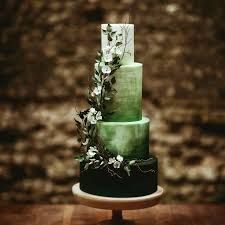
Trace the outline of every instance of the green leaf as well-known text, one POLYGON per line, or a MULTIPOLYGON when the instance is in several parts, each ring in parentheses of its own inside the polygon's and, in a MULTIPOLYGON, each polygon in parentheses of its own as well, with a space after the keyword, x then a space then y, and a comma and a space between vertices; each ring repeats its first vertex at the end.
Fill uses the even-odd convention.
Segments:
POLYGON ((78 162, 83 162, 85 159, 86 158, 82 155, 78 155, 80 156, 76 156, 75 159, 76 160, 80 161, 78 162))
POLYGON ((87 170, 89 167, 89 163, 86 163, 84 167, 84 170, 87 170))
POLYGON ((108 41, 112 41, 112 38, 110 34, 108 34, 107 37, 108 41))
POLYGON ((111 87, 110 82, 106 81, 105 84, 105 90, 107 91, 111 90, 111 87))
POLYGON ((136 160, 131 160, 129 163, 129 165, 132 165, 136 163, 136 160))
POLYGON ((97 53, 96 60, 101 61, 102 54, 103 53, 98 51, 97 53))
POLYGON ((127 173, 129 177, 130 175, 130 171, 131 171, 129 166, 125 165, 127 166, 124 166, 124 169, 127 173))
POLYGON ((104 29, 102 29, 103 33, 106 34, 107 34, 107 31, 104 29))
POLYGON ((111 88, 111 92, 113 95, 117 93, 117 90, 115 88, 111 88))
POLYGON ((111 83, 114 84, 116 83, 116 79, 115 76, 111 79, 111 83))
POLYGON ((104 97, 105 100, 108 101, 112 98, 109 97, 104 97))
POLYGON ((85 118, 83 117, 86 116, 86 114, 87 114, 89 110, 84 110, 86 111, 80 111, 78 114, 78 115, 81 119, 85 118))
POLYGON ((109 32, 112 32, 112 26, 109 24, 108 24, 106 29, 108 33, 109 32))
POLYGON ((119 46, 122 45, 122 42, 117 42, 116 45, 117 48, 119 46))
POLYGON ((75 117, 74 119, 77 124, 81 124, 80 120, 79 122, 75 117))

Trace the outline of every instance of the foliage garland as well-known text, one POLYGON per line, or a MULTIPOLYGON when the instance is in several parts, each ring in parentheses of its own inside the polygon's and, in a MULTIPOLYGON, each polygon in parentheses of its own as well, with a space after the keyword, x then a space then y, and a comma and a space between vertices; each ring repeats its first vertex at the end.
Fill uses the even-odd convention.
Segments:
POLYGON ((121 62, 125 54, 130 54, 126 51, 126 47, 130 40, 128 41, 129 27, 125 25, 121 26, 121 32, 113 31, 112 27, 109 23, 106 28, 102 30, 103 34, 107 36, 107 46, 101 51, 97 52, 95 67, 91 85, 89 89, 88 101, 90 108, 83 111, 77 112, 75 120, 79 138, 77 139, 81 144, 80 148, 84 154, 75 158, 81 162, 85 162, 84 171, 89 168, 96 169, 106 168, 111 175, 122 178, 124 173, 120 171, 125 171, 128 176, 130 176, 131 166, 133 165, 138 167, 142 172, 149 172, 154 170, 142 171, 138 165, 153 159, 143 160, 126 160, 120 155, 115 156, 109 151, 105 147, 96 133, 96 125, 97 121, 101 120, 107 115, 105 109, 107 103, 112 100, 117 91, 112 87, 116 83, 115 72, 121 67, 121 62))

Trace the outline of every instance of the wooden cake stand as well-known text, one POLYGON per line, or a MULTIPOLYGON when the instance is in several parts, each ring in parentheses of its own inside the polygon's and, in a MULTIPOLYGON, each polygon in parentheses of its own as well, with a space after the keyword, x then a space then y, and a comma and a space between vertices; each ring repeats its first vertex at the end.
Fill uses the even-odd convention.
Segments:
POLYGON ((123 210, 128 210, 141 209, 151 207, 159 203, 159 201, 163 193, 163 188, 159 186, 158 187, 157 191, 149 195, 138 197, 123 198, 107 197, 100 196, 94 195, 84 192, 80 190, 80 184, 78 183, 72 187, 72 191, 76 199, 79 203, 90 207, 102 209, 107 209, 112 210, 112 218, 113 219, 100 222, 99 224, 104 225, 116 225, 135 224, 131 221, 123 220, 122 211, 123 210))

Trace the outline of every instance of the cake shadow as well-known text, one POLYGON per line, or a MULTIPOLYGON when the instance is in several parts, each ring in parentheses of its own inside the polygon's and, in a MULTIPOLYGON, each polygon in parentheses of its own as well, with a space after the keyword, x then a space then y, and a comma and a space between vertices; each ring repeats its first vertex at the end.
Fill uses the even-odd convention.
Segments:
POLYGON ((136 223, 134 221, 130 220, 123 220, 119 221, 113 220, 104 220, 96 224, 99 225, 135 225, 136 223))

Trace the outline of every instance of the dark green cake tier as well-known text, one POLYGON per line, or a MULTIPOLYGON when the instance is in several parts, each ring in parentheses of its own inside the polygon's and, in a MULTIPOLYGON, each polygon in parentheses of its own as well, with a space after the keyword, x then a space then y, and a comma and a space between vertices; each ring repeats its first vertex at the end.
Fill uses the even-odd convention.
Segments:
POLYGON ((82 191, 95 195, 111 197, 135 197, 147 195, 153 193, 157 190, 157 176, 158 172, 157 165, 157 158, 150 155, 151 159, 147 161, 144 161, 137 166, 132 164, 131 173, 129 177, 124 170, 123 178, 118 178, 117 176, 113 176, 108 172, 107 168, 99 169, 95 169, 91 168, 84 170, 85 163, 83 161, 80 165, 80 187, 82 191))

